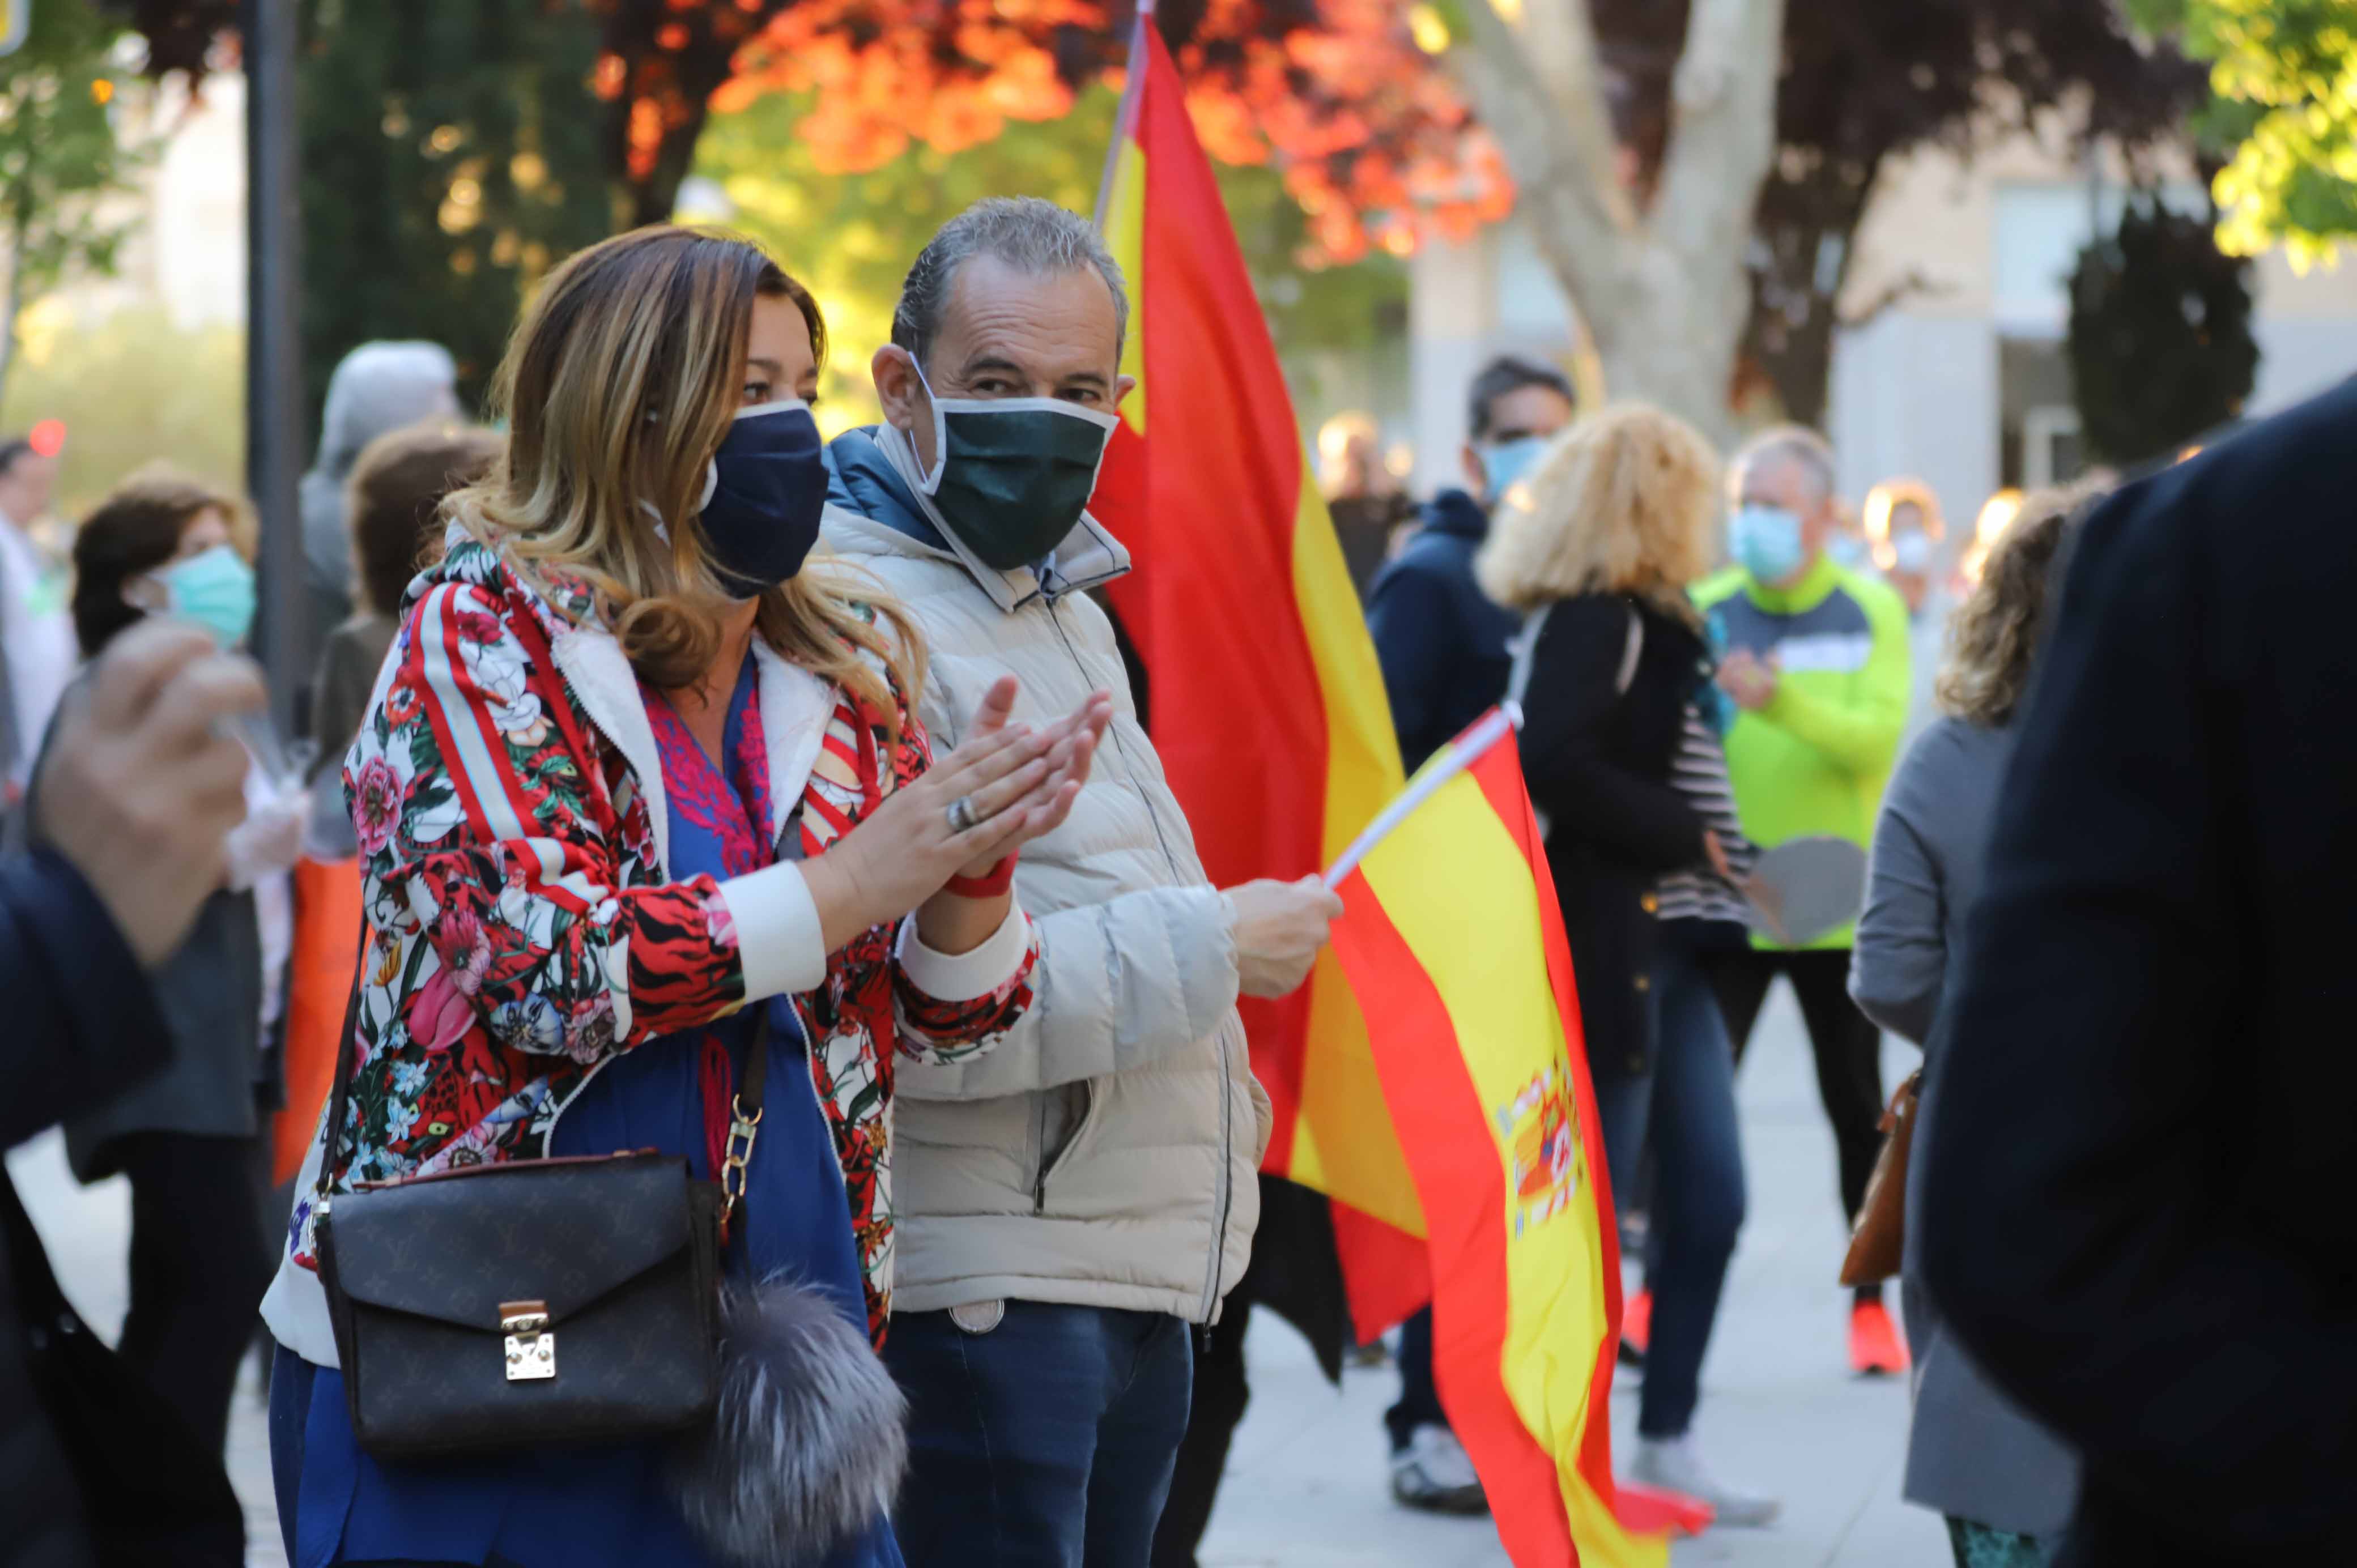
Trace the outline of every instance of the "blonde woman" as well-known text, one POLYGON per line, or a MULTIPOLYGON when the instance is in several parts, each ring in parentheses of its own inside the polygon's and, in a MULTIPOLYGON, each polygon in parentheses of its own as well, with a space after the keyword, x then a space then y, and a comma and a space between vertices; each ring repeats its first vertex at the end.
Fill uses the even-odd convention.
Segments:
MULTIPOLYGON (((655 1147, 713 1176, 752 1050, 766 1049, 766 1106, 722 1266, 737 1277, 798 1280, 845 1320, 837 1335, 883 1334, 892 1281, 888 1108, 895 1048, 951 1060, 988 1047, 1027 1008, 1037 943, 1009 889, 1014 853, 1068 811, 1105 715, 1098 702, 1041 732, 1007 723, 1011 680, 985 697, 972 742, 935 762, 910 707, 920 653, 904 618, 810 560, 827 481, 806 399, 825 342, 815 303, 756 246, 727 237, 660 227, 604 242, 560 266, 521 321, 497 386, 511 438, 490 479, 452 498, 447 553, 410 588, 394 648, 344 768, 362 864, 367 919, 351 1117, 315 1144, 266 1316, 281 1346, 273 1389, 274 1458, 291 1561, 502 1563, 526 1568, 719 1562, 661 1484, 662 1452, 648 1442, 512 1452, 495 1463, 393 1464, 361 1453, 352 1434, 316 1262, 311 1187, 323 1161, 334 1190, 478 1163, 655 1147)), ((845 1514, 890 1498, 892 1475, 848 1482, 808 1558, 878 1568, 900 1562, 885 1520, 845 1514)))
MULTIPOLYGON (((1980 580, 1954 617, 1937 693, 1944 714, 1908 749, 1887 792, 1873 840, 1867 908, 1858 921, 1849 987, 1862 1009, 1881 1026, 1926 1047, 1925 1082, 1938 1077, 1929 1044, 1950 963, 1978 892, 1996 802, 2015 737, 2013 727, 2045 628, 2073 494, 2026 497, 2021 513, 1991 548, 1980 580)), ((1907 1329, 1919 1372, 1904 1496, 1945 1515, 1960 1568, 2039 1568, 2068 1523, 2077 1494, 2077 1464, 2070 1449, 1985 1377, 1942 1323, 1917 1274, 1921 1227, 1910 1214, 1902 1283, 1907 1329)), ((1934 1101, 1927 1095, 1918 1115, 1936 1115, 1934 1101)))
POLYGON ((1525 714, 1522 756, 1533 801, 1551 824, 1546 849, 1573 952, 1590 1070, 1616 1187, 1631 1188, 1639 1151, 1651 1144, 1659 1180, 1652 1206, 1650 1331, 1636 1470, 1640 1478, 1709 1500, 1725 1524, 1766 1524, 1777 1505, 1713 1480, 1690 1441, 1701 1364, 1745 1200, 1733 1100, 1733 1054, 1709 990, 1684 946, 1662 940, 1660 884, 1673 875, 1702 871, 1733 906, 1725 883, 1734 826, 1721 774, 1716 804, 1691 775, 1690 750, 1717 751, 1697 703, 1709 695, 1711 662, 1701 618, 1685 591, 1713 563, 1719 464, 1708 443, 1687 424, 1646 405, 1616 405, 1580 422, 1555 441, 1513 499, 1499 510, 1474 569, 1489 596, 1528 618, 1515 678, 1525 714))

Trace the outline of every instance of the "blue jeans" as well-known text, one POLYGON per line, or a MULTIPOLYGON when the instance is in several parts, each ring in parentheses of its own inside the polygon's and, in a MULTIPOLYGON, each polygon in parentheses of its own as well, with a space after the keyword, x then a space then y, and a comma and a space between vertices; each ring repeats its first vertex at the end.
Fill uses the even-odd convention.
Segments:
POLYGON ((895 1315, 887 1344, 886 1361, 910 1401, 910 1466, 894 1522, 909 1568, 1146 1568, 1188 1420, 1192 1374, 1190 1326, 1168 1315, 1009 1300, 998 1326, 978 1335, 958 1327, 946 1311, 895 1315))
POLYGON ((1648 1232, 1647 1282, 1653 1300, 1640 1415, 1641 1436, 1673 1438, 1688 1430, 1698 1399, 1699 1373, 1747 1203, 1734 1090, 1735 1057, 1718 1005, 1689 945, 1671 923, 1662 932, 1650 993, 1658 1036, 1652 1075, 1597 1084, 1599 1122, 1617 1196, 1635 1179, 1640 1153, 1651 1146, 1654 1180, 1648 1232))

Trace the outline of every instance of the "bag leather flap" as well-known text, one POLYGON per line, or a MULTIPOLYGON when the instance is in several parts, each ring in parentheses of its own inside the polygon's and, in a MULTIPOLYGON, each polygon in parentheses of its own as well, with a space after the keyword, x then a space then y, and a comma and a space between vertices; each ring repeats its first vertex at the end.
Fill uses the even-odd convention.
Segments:
POLYGON ((359 1304, 430 1317, 488 1333, 500 1333, 501 1303, 542 1300, 557 1324, 689 1247, 692 1238, 687 1161, 678 1156, 647 1155, 574 1161, 522 1161, 335 1197, 322 1239, 322 1262, 342 1291, 359 1304))

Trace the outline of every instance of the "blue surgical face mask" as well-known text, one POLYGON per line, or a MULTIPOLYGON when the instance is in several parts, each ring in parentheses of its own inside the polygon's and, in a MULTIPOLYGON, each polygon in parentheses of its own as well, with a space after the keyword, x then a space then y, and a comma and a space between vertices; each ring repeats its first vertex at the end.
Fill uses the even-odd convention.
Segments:
POLYGON ((167 614, 203 626, 225 650, 243 643, 251 629, 256 608, 255 577, 252 569, 231 545, 220 544, 159 570, 153 575, 166 591, 167 614))
POLYGON ((806 403, 791 400, 748 407, 738 413, 711 463, 699 520, 709 562, 731 593, 751 598, 797 575, 818 538, 828 489, 828 472, 818 431, 806 403))
POLYGON ((1508 489, 1529 474, 1547 449, 1548 437, 1532 435, 1477 449, 1486 486, 1486 500, 1493 506, 1501 502, 1508 489))
POLYGON ((1919 531, 1910 530, 1897 534, 1891 540, 1895 569, 1910 575, 1926 575, 1932 570, 1935 550, 1930 536, 1919 531))
POLYGON ((1777 584, 1795 575, 1806 560, 1800 517, 1790 510, 1749 503, 1738 509, 1729 524, 1728 545, 1734 560, 1761 584, 1777 584))

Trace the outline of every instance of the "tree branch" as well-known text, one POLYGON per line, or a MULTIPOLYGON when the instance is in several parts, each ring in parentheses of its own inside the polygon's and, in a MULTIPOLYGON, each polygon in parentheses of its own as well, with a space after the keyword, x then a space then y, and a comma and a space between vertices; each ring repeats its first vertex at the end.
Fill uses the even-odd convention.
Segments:
MULTIPOLYGON (((1638 215, 1619 177, 1619 143, 1610 122, 1587 0, 1523 0, 1516 57, 1529 62, 1532 73, 1553 103, 1560 134, 1566 135, 1617 231, 1629 233, 1637 228, 1638 215)), ((1468 1, 1503 25, 1489 0, 1468 1)))
POLYGON ((1516 183, 1517 210, 1577 307, 1593 322, 1623 286, 1633 214, 1614 177, 1611 139, 1593 65, 1593 48, 1582 0, 1534 0, 1558 6, 1583 6, 1572 19, 1589 51, 1588 93, 1577 106, 1560 102, 1535 70, 1521 34, 1497 13, 1491 0, 1466 0, 1473 45, 1453 51, 1449 59, 1502 153, 1516 183))
POLYGON ((1748 237, 1760 188, 1774 152, 1776 95, 1781 70, 1784 0, 1693 0, 1684 46, 1673 84, 1673 124, 1654 216, 1655 234, 1683 260, 1741 250, 1748 237))

